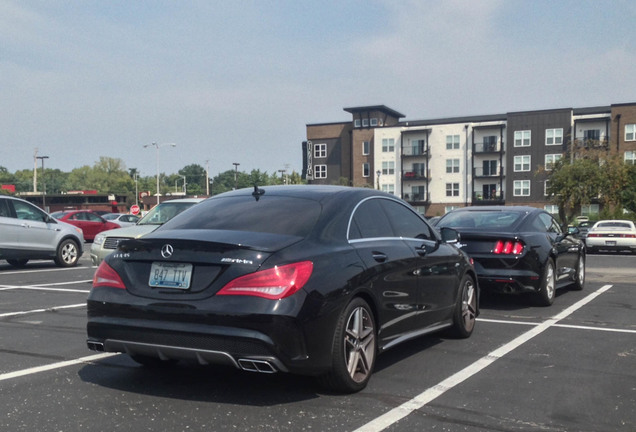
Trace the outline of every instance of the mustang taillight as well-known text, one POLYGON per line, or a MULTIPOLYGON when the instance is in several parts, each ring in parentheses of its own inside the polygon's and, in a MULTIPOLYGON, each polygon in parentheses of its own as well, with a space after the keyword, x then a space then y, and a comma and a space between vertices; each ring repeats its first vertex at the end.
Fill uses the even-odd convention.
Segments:
POLYGON ((497 241, 493 250, 493 253, 499 255, 522 255, 524 248, 524 243, 520 241, 502 240, 497 241))
POLYGON ((95 273, 93 280, 93 288, 101 286, 106 286, 123 289, 127 289, 126 288, 121 278, 117 272, 109 265, 103 260, 95 273))
POLYGON ((223 287, 216 295, 241 295, 256 296, 274 300, 281 299, 292 295, 302 288, 310 277, 313 270, 313 264, 310 260, 301 262, 280 266, 246 275, 233 280, 223 287))

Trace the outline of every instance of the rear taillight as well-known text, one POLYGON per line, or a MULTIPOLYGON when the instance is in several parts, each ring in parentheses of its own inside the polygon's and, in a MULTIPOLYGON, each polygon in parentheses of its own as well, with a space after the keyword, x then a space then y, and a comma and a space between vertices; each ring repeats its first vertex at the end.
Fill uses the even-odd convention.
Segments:
POLYGON ((123 289, 127 289, 126 288, 121 278, 117 272, 109 265, 103 260, 95 273, 93 280, 93 288, 102 286, 106 286, 123 289))
POLYGON ((524 245, 522 241, 506 240, 497 241, 493 250, 493 253, 497 255, 521 255, 524 249, 524 245))
POLYGON ((309 261, 301 262, 280 266, 246 275, 233 280, 223 287, 216 295, 241 295, 256 296, 274 300, 281 299, 290 296, 295 293, 303 287, 311 275, 313 268, 313 263, 309 261))

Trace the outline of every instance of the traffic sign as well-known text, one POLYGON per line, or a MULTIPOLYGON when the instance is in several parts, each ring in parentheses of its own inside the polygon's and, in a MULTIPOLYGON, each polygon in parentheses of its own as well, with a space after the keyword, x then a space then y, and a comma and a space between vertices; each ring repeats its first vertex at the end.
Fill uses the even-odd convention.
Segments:
POLYGON ((140 207, 136 204, 131 206, 130 210, 133 215, 138 215, 140 211, 140 207))

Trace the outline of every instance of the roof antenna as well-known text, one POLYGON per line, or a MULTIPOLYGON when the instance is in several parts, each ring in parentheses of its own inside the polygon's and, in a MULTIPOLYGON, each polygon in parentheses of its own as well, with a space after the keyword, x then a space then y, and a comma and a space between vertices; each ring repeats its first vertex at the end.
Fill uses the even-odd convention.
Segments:
POLYGON ((252 192, 252 196, 254 196, 256 201, 258 201, 259 200, 261 196, 265 194, 265 190, 259 188, 257 184, 254 184, 254 191, 252 192))

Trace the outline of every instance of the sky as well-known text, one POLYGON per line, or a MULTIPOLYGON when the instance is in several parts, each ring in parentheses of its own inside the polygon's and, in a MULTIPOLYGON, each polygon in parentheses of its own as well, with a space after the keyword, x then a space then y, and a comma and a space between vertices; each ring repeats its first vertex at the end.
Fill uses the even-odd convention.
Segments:
POLYGON ((126 169, 135 168, 144 176, 154 176, 157 170, 170 175, 193 163, 209 169, 211 176, 238 167, 239 171, 301 171, 302 163, 301 142, 306 139, 306 124, 351 121, 345 107, 385 105, 406 115, 405 121, 571 107, 577 108, 636 102, 636 3, 632 0, 350 0, 219 1, 215 0, 96 0, 70 1, 0 0, 0 165, 11 172, 33 168, 35 148, 40 156, 48 156, 45 166, 67 172, 86 165, 93 166, 102 156, 121 159, 126 169))

